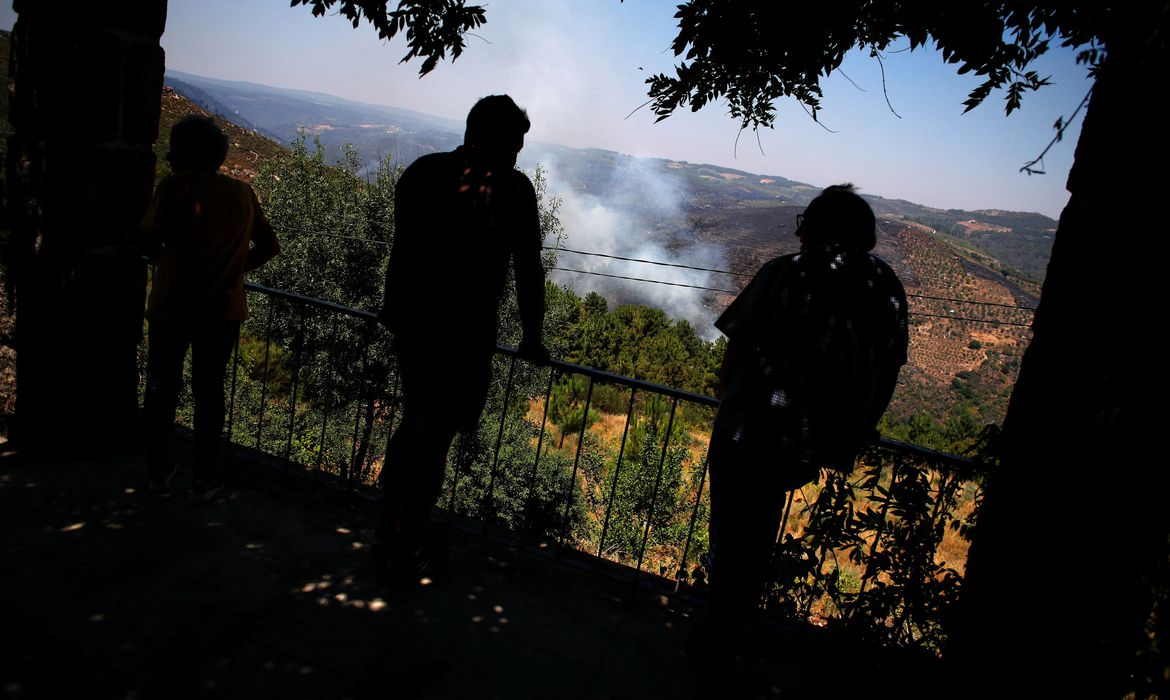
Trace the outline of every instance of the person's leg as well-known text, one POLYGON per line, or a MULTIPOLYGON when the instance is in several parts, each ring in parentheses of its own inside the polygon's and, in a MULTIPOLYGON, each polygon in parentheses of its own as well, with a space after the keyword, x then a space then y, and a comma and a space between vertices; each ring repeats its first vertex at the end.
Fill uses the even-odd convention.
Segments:
POLYGON ((710 574, 710 598, 711 632, 721 647, 734 648, 741 640, 746 625, 758 606, 768 578, 768 566, 780 523, 785 493, 776 491, 747 464, 718 464, 711 463, 711 505, 710 540, 712 567, 710 574))
POLYGON ((408 396, 405 401, 403 419, 389 442, 382 479, 385 503, 380 528, 380 540, 390 550, 408 549, 418 545, 423 537, 431 509, 439 495, 446 467, 447 455, 456 432, 454 426, 444 419, 432 400, 408 396))
POLYGON ((225 322, 200 329, 192 341, 192 390, 194 402, 194 437, 195 479, 197 483, 214 485, 221 484, 223 477, 219 453, 225 414, 225 371, 239 332, 239 322, 225 322))
POLYGON ((181 387, 183 363, 190 340, 183 329, 152 321, 149 328, 148 380, 144 398, 144 428, 146 445, 148 473, 152 486, 165 489, 165 482, 173 472, 173 459, 171 453, 171 441, 179 392, 181 387))

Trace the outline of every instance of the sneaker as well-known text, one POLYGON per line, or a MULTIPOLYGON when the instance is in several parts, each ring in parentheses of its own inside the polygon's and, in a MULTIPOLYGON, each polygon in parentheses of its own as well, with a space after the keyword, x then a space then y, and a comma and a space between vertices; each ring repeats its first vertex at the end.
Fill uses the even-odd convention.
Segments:
POLYGON ((200 481, 195 483, 192 493, 192 500, 198 502, 205 503, 209 503, 223 490, 226 485, 224 482, 204 482, 200 481))
POLYGON ((177 473, 177 465, 172 462, 169 466, 169 471, 162 479, 151 476, 148 482, 148 492, 154 494, 164 494, 169 493, 172 482, 177 473))

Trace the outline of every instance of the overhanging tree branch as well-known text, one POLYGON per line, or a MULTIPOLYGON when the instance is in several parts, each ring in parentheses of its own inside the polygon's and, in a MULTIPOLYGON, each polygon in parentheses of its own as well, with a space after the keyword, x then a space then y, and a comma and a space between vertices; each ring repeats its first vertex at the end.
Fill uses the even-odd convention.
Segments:
POLYGON ((310 5, 314 16, 323 16, 334 7, 357 28, 363 18, 373 26, 381 39, 390 40, 401 32, 405 33, 409 51, 400 61, 404 63, 414 58, 423 58, 423 63, 419 71, 420 77, 432 71, 440 60, 445 59, 449 50, 452 62, 461 55, 465 47, 464 36, 486 22, 484 7, 477 5, 468 5, 466 0, 400 0, 394 10, 389 10, 389 0, 291 0, 291 6, 310 5))

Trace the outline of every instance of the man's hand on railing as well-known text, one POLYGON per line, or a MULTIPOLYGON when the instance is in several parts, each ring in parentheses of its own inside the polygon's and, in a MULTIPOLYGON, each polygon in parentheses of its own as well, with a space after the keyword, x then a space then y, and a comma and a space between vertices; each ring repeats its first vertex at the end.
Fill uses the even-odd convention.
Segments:
POLYGON ((519 356, 528 362, 538 365, 544 365, 549 363, 551 356, 549 351, 541 341, 532 341, 527 338, 521 340, 517 349, 519 356))

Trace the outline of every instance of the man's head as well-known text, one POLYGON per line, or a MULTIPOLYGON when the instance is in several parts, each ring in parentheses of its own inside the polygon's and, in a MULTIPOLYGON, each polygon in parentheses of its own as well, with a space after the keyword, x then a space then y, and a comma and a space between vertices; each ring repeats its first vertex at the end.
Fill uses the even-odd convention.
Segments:
POLYGON ((224 162, 228 151, 228 139, 211 118, 202 116, 188 116, 176 123, 171 131, 170 146, 166 159, 174 170, 215 173, 224 162))
POLYGON ((464 145, 482 152, 490 161, 507 164, 510 168, 515 165, 516 157, 523 146, 524 134, 528 132, 530 125, 526 112, 522 109, 507 95, 492 95, 479 100, 470 111, 467 118, 464 145))
POLYGON ((876 221, 872 210, 866 201, 857 194, 852 184, 843 184, 828 187, 808 205, 800 219, 796 233, 801 242, 801 250, 828 244, 837 244, 845 247, 867 251, 872 250, 876 244, 876 221))

